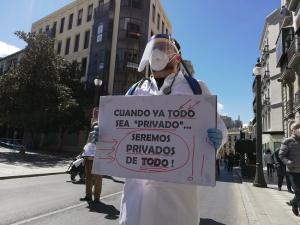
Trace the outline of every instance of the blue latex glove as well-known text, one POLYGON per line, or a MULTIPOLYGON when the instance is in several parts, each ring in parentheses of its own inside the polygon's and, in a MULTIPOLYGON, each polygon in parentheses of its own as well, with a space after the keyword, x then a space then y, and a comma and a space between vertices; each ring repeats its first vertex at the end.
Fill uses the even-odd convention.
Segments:
POLYGON ((92 136, 91 141, 91 143, 96 144, 98 142, 99 134, 99 127, 100 126, 96 125, 92 128, 94 129, 91 131, 92 136))
POLYGON ((219 148, 222 142, 223 136, 222 131, 216 128, 209 128, 211 129, 207 129, 208 137, 210 141, 213 145, 216 151, 219 148))

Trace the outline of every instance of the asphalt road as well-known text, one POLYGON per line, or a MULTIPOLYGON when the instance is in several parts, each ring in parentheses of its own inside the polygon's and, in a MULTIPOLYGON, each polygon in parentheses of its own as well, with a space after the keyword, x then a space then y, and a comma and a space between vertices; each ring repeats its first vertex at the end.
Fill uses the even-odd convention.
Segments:
MULTIPOLYGON (((0 225, 9 224, 46 225, 58 225, 62 224, 67 225, 90 225, 94 224, 103 225, 118 225, 118 212, 122 187, 122 183, 115 182, 109 179, 104 179, 104 183, 102 197, 103 204, 96 205, 92 204, 89 205, 85 202, 80 202, 78 199, 84 195, 84 184, 74 184, 69 181, 68 175, 56 175, 52 176, 4 180, 0 181, 0 197, 1 201, 0 208, 0 225)), ((247 225, 248 221, 239 188, 240 182, 239 178, 234 175, 223 172, 215 188, 206 187, 202 187, 201 216, 200 225, 247 225)))
POLYGON ((119 201, 123 184, 108 179, 104 179, 102 196, 103 202, 108 205, 100 205, 100 207, 92 205, 89 206, 86 202, 82 202, 78 199, 85 196, 85 188, 84 184, 74 184, 70 182, 68 174, 63 175, 58 175, 37 177, 2 180, 0 182, 0 197, 1 201, 0 208, 0 224, 40 224, 82 224, 86 225, 95 223, 104 225, 113 224, 117 224, 118 218, 116 215, 119 207, 119 201), (92 210, 96 213, 91 213, 92 210))

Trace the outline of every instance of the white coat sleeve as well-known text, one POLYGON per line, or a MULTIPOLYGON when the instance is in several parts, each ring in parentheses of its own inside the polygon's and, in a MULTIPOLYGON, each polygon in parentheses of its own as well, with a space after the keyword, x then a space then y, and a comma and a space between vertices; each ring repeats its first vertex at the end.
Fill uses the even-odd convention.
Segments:
MULTIPOLYGON (((218 112, 217 115, 217 128, 222 131, 222 133, 223 137, 222 142, 219 148, 218 148, 216 153, 218 154, 219 151, 222 147, 227 141, 228 137, 228 132, 226 127, 224 123, 219 114, 218 112)), ((202 81, 198 81, 202 91, 203 96, 204 95, 212 95, 212 94, 205 83, 202 81)))

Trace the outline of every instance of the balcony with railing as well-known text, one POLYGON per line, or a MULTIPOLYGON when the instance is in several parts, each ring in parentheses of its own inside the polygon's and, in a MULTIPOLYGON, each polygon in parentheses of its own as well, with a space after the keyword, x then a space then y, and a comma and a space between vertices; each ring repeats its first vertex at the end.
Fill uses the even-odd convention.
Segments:
POLYGON ((285 83, 288 84, 292 84, 295 80, 296 78, 295 73, 292 69, 287 67, 283 67, 282 69, 282 73, 280 79, 281 80, 285 83))
POLYGON ((280 22, 280 27, 284 27, 292 25, 293 21, 293 16, 291 12, 291 11, 284 7, 284 8, 281 9, 281 14, 283 18, 282 19, 280 22))
POLYGON ((295 93, 295 97, 294 106, 295 110, 299 110, 300 108, 300 90, 299 90, 295 93))
POLYGON ((269 81, 270 79, 270 71, 268 70, 266 70, 263 78, 264 80, 269 81))
POLYGON ((262 52, 262 56, 261 57, 263 61, 267 61, 267 59, 269 55, 269 46, 270 45, 266 44, 265 45, 262 52))
POLYGON ((300 61, 300 37, 295 36, 295 37, 292 42, 287 52, 288 64, 289 67, 292 68, 297 67, 299 65, 300 61))
POLYGON ((293 104, 294 106, 293 101, 294 100, 290 99, 288 100, 287 100, 284 108, 285 112, 285 117, 291 117, 293 114, 293 104))
POLYGON ((297 7, 298 3, 299 5, 299 0, 288 0, 287 2, 287 6, 288 10, 293 11, 295 11, 297 7))
POLYGON ((270 99, 271 98, 267 97, 263 100, 263 107, 267 107, 270 106, 270 99))
POLYGON ((293 22, 293 26, 295 30, 296 33, 299 33, 300 25, 300 3, 294 15, 293 22))
POLYGON ((280 33, 277 40, 276 45, 276 59, 277 67, 281 67, 283 63, 286 60, 287 56, 287 52, 289 48, 294 37, 294 31, 293 27, 283 27, 282 29, 281 27, 280 33))

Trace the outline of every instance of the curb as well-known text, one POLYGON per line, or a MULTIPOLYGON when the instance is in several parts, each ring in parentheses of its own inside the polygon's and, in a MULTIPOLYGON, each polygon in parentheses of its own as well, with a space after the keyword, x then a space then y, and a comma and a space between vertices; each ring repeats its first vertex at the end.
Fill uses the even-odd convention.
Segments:
POLYGON ((65 170, 64 172, 58 172, 48 173, 34 174, 18 175, 10 176, 0 177, 0 180, 11 179, 20 178, 33 177, 42 176, 55 175, 66 174, 65 170))

